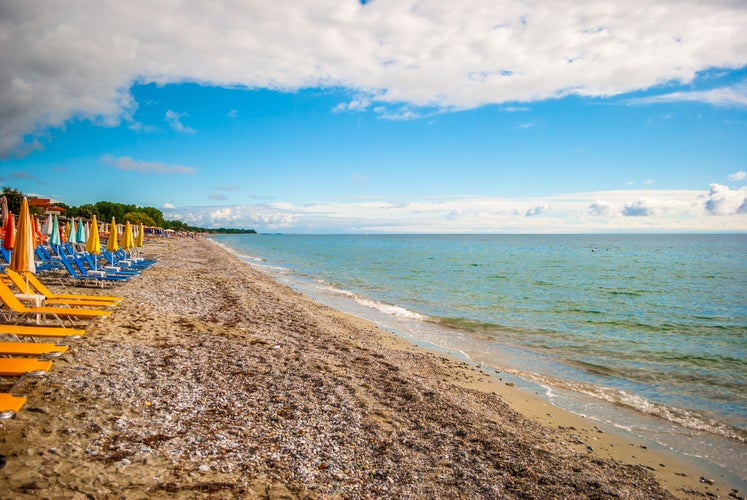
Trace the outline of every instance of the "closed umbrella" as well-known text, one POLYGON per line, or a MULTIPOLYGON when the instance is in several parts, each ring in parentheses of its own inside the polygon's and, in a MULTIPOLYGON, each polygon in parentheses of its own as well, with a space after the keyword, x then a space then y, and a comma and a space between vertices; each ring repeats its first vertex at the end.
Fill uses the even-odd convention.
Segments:
POLYGON ((3 240, 2 247, 7 250, 12 250, 14 245, 15 237, 15 225, 13 217, 12 212, 8 212, 4 227, 4 236, 3 240))
POLYGON ((59 229, 61 242, 63 243, 68 241, 68 236, 70 228, 69 227, 69 222, 66 222, 64 226, 60 225, 59 229))
POLYGON ((41 228, 42 233, 47 235, 51 235, 53 224, 53 219, 51 214, 50 213, 41 228))
POLYGON ((59 228, 59 224, 57 216, 55 215, 53 220, 52 227, 52 231, 50 235, 48 243, 54 248, 59 252, 57 248, 61 243, 60 233, 59 228))
POLYGON ((138 229, 137 237, 136 238, 135 242, 135 246, 139 248, 142 248, 144 243, 144 224, 140 222, 138 229))
POLYGON ((109 235, 106 247, 106 250, 110 252, 116 252, 119 248, 117 237, 117 231, 115 219, 116 218, 112 217, 112 221, 110 227, 109 235))
MULTIPOLYGON (((88 236, 85 246, 86 251, 94 256, 98 255, 101 251, 100 239, 97 220, 95 215, 93 215, 91 225, 88 236)), ((94 258, 94 264, 97 268, 97 258, 94 258)))
POLYGON ((135 245, 132 229, 131 223, 128 221, 126 221, 125 227, 121 243, 121 247, 126 251, 131 250, 135 245))
MULTIPOLYGON (((9 268, 21 274, 29 273, 35 273, 36 269, 34 258, 35 240, 31 218, 29 214, 28 202, 25 196, 22 201, 16 233, 16 238, 13 251, 11 257, 9 268)), ((28 281, 25 293, 28 293, 28 281)))
POLYGON ((69 224, 69 228, 67 228, 68 233, 67 238, 68 243, 73 244, 79 243, 77 236, 75 220, 73 217, 72 220, 67 224, 69 224))
POLYGON ((87 241, 86 229, 82 218, 79 218, 79 221, 76 233, 76 239, 79 244, 83 244, 87 241))

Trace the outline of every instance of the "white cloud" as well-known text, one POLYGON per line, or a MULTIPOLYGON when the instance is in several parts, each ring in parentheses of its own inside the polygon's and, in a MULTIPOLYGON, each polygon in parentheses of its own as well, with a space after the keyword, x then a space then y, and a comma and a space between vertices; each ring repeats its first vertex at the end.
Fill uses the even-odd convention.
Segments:
POLYGON ((747 232, 747 217, 743 191, 728 191, 732 194, 726 197, 723 190, 710 191, 628 190, 568 194, 539 198, 483 198, 458 196, 400 201, 380 200, 310 204, 301 206, 286 202, 218 207, 193 207, 172 209, 170 216, 198 226, 213 227, 251 227, 260 231, 276 231, 310 233, 384 232, 399 233, 491 233, 623 232, 672 231, 732 231, 747 232), (708 201, 712 202, 712 209, 707 208, 708 201), (730 202, 720 201, 728 197, 730 202))
POLYGON ((734 173, 727 176, 727 179, 732 182, 736 182, 744 180, 747 178, 747 172, 743 171, 739 171, 734 173))
POLYGON ((172 110, 166 110, 164 121, 166 121, 172 129, 176 131, 181 133, 192 134, 196 132, 192 127, 187 126, 182 123, 182 118, 190 116, 186 113, 179 113, 172 110))
POLYGON ((629 99, 626 102, 633 105, 675 102, 700 102, 716 106, 725 107, 738 107, 742 108, 747 107, 747 84, 744 83, 731 87, 718 88, 704 91, 696 91, 676 92, 655 96, 629 99))
MULTIPOLYGON (((517 111, 524 103, 567 95, 608 96, 650 88, 665 82, 690 83, 698 72, 714 68, 738 68, 747 64, 747 9, 741 1, 658 0, 525 2, 518 0, 463 0, 455 3, 436 0, 381 0, 363 5, 356 1, 272 2, 64 2, 40 0, 2 4, 2 70, 0 74, 0 155, 23 154, 25 149, 41 147, 30 134, 39 134, 50 127, 61 127, 71 118, 86 119, 107 127, 130 121, 137 106, 129 90, 133 83, 197 82, 204 85, 291 90, 310 87, 345 87, 358 97, 343 109, 377 107, 382 118, 403 119, 422 115, 419 108, 462 109, 488 104, 506 104, 517 111)), ((746 105, 742 87, 659 96, 659 100, 698 100, 720 105, 746 105)), ((181 118, 169 122, 178 129, 181 118)))
POLYGON ((529 209, 525 211, 525 216, 530 217, 544 214, 545 213, 549 210, 549 206, 546 204, 541 204, 537 206, 529 209))
POLYGON ((747 214, 747 188, 732 190, 727 186, 716 184, 712 184, 705 205, 707 211, 715 215, 747 214))
POLYGON ((100 158, 101 162, 115 167, 121 170, 130 171, 135 171, 143 173, 176 174, 195 174, 195 168, 178 165, 169 165, 159 162, 152 162, 137 160, 127 157, 116 157, 109 155, 105 155, 100 158))
POLYGON ((163 204, 162 208, 167 209, 174 209, 175 207, 172 203, 168 203, 168 202, 163 204))

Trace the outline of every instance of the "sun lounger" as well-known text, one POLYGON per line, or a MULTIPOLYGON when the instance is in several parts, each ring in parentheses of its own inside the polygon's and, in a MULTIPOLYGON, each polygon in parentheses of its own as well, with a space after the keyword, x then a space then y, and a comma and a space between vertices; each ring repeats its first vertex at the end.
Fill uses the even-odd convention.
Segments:
POLYGON ((92 284, 98 286, 112 285, 115 283, 120 283, 129 279, 129 276, 107 276, 104 272, 96 273, 92 271, 83 273, 73 268, 70 260, 62 259, 61 262, 68 273, 70 278, 75 281, 87 284, 92 284))
POLYGON ((21 356, 59 356, 68 350, 68 346, 46 343, 42 343, 14 341, 0 341, 0 355, 21 356))
POLYGON ((0 314, 4 314, 29 319, 34 318, 38 320, 40 315, 52 316, 63 326, 62 318, 66 318, 71 320, 78 319, 90 319, 102 316, 109 316, 112 312, 98 309, 87 309, 67 307, 27 307, 16 297, 11 289, 4 282, 0 281, 0 301, 6 305, 8 309, 1 309, 0 314))
MULTIPOLYGON (((31 286, 35 289, 37 293, 43 295, 49 299, 73 299, 99 301, 117 303, 124 300, 122 297, 97 295, 65 294, 56 294, 50 291, 32 272, 27 275, 23 275, 22 279, 27 280, 31 286)), ((11 270, 6 270, 6 272, 10 277, 14 274, 17 276, 22 276, 11 270)))
POLYGON ((13 393, 18 386, 25 378, 30 376, 35 377, 44 376, 52 366, 52 361, 36 359, 37 358, 0 358, 0 377, 15 377, 17 378, 9 392, 13 393))
POLYGON ((25 397, 6 393, 0 393, 0 419, 8 419, 15 415, 23 406, 27 400, 25 397))
POLYGON ((62 337, 71 338, 76 338, 84 335, 86 331, 79 329, 45 326, 23 325, 10 325, 0 323, 0 334, 12 335, 18 337, 60 338, 62 337))
POLYGON ((26 375, 36 376, 45 374, 52 366, 52 361, 42 360, 34 358, 0 358, 0 376, 9 377, 25 376, 26 375))
MULTIPOLYGON (((45 305, 63 305, 73 307, 95 307, 102 308, 115 306, 118 302, 99 300, 94 300, 78 298, 59 298, 50 296, 42 293, 45 298, 45 305)), ((31 282, 27 282, 25 277, 13 271, 8 269, 5 274, 0 274, 0 279, 4 279, 10 282, 23 293, 30 293, 37 294, 38 290, 31 282)))
MULTIPOLYGON (((105 266, 99 270, 103 271, 105 276, 116 276, 126 278, 132 277, 140 274, 140 270, 130 269, 111 266, 105 266)), ((97 270, 88 268, 74 251, 73 253, 66 257, 63 256, 63 259, 67 258, 77 269, 82 275, 86 275, 97 272, 97 270)))

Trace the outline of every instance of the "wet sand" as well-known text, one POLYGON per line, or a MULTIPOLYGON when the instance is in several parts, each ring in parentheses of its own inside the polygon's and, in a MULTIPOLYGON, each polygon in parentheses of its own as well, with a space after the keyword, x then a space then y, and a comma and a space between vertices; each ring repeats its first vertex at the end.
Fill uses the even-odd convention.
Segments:
MULTIPOLYGON (((8 462, 0 471, 1 498, 197 498, 650 498, 728 496, 728 485, 702 483, 700 473, 666 455, 598 428, 581 417, 561 411, 475 367, 413 345, 362 320, 325 307, 272 280, 208 241, 176 238, 148 245, 145 256, 158 258, 160 263, 133 281, 99 293, 119 295, 126 299, 109 318, 94 319, 43 379, 26 379, 16 390, 30 399, 17 416, 0 424, 0 450, 8 462)), ((97 293, 91 289, 53 287, 58 290, 97 293)))

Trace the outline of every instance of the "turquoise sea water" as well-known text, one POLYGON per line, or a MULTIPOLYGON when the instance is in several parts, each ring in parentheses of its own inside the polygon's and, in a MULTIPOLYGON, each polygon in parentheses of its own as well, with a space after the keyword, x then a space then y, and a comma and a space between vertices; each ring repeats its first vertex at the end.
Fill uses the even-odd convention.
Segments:
POLYGON ((553 403, 645 436, 669 448, 716 463, 745 480, 747 474, 747 235, 380 235, 374 236, 224 235, 215 240, 318 299, 372 320, 418 341, 461 353, 474 361, 517 376, 539 387, 553 403))

